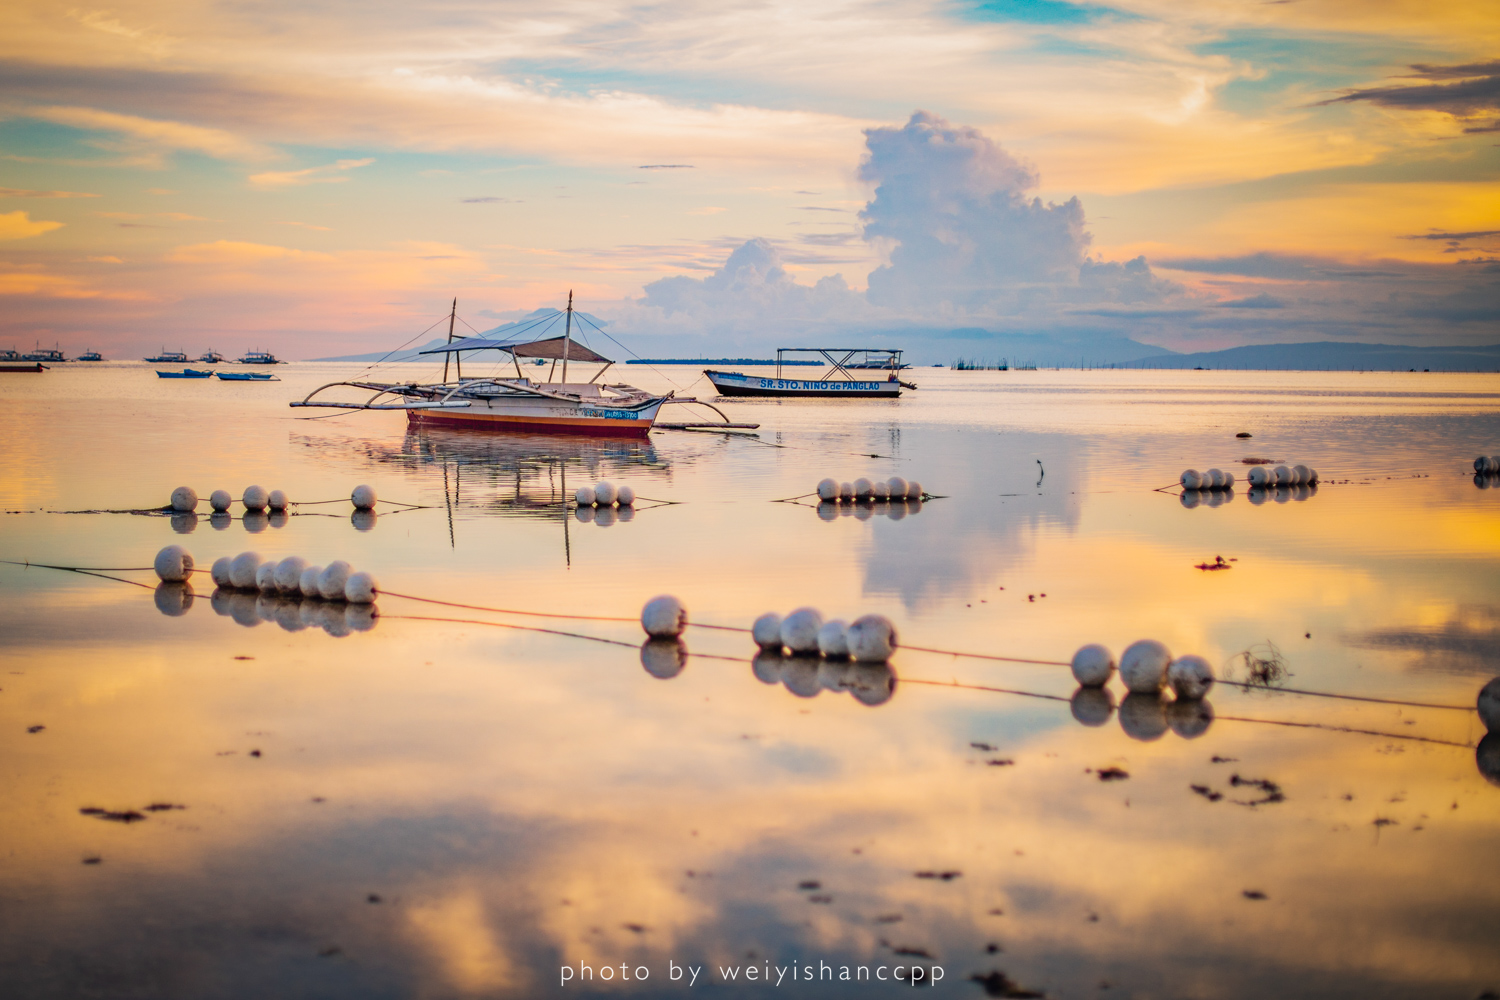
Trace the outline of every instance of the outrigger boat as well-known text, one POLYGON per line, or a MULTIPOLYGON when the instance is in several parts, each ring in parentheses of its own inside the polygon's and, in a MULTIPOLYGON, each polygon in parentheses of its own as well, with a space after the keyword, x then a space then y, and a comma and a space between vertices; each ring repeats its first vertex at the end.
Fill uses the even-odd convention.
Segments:
POLYGON ((238 381, 280 381, 279 377, 269 373, 217 371, 218 372, 202 372, 203 378, 215 374, 219 380, 238 381))
POLYGON ((236 363, 245 364, 270 365, 287 363, 276 358, 272 353, 253 349, 246 352, 244 356, 238 359, 236 363))
POLYGON ((96 351, 91 350, 79 356, 76 360, 82 362, 99 362, 104 360, 101 354, 96 351))
POLYGON ((185 363, 189 360, 185 352, 178 351, 174 352, 168 352, 163 349, 159 355, 142 359, 148 363, 185 363))
POLYGON ((899 380, 897 372, 902 367, 900 350, 856 348, 782 348, 777 350, 775 378, 771 378, 705 369, 705 374, 722 395, 735 396, 895 398, 899 396, 902 388, 917 389, 914 384, 899 380), (811 380, 782 378, 784 354, 810 353, 821 356, 830 367, 821 379, 811 380), (885 378, 878 380, 859 379, 850 369, 877 369, 890 371, 885 378), (862 360, 855 362, 856 355, 863 355, 862 360))
POLYGON ((185 369, 181 372, 165 371, 156 371, 157 378, 178 379, 203 379, 210 378, 213 373, 209 371, 202 371, 190 369, 185 369))
POLYGON ((215 364, 225 362, 225 357, 214 349, 210 349, 202 355, 196 360, 200 363, 209 364, 215 364))
POLYGON ((38 346, 33 351, 23 354, 21 360, 31 362, 65 363, 69 361, 59 349, 43 349, 38 346))
MULTIPOLYGON (((456 299, 450 314, 448 343, 419 353, 445 356, 443 381, 430 383, 405 382, 343 381, 326 384, 289 406, 405 411, 411 426, 432 425, 510 431, 554 432, 595 435, 644 436, 654 427, 660 408, 669 403, 701 403, 695 398, 653 394, 623 383, 605 384, 599 380, 614 362, 572 339, 574 312, 570 291, 563 335, 523 343, 488 339, 482 336, 453 339, 456 299), (510 355, 516 377, 464 377, 461 370, 463 353, 488 349, 510 355), (363 402, 332 402, 313 398, 334 387, 348 387, 374 393, 363 402), (550 359, 549 379, 561 361, 561 381, 534 381, 521 371, 522 358, 542 365, 550 359), (568 381, 569 362, 604 365, 588 382, 568 381), (456 379, 448 380, 450 355, 456 369, 456 379)), ((724 419, 724 424, 672 424, 679 429, 759 426, 729 423, 726 415, 704 402, 724 419)), ((545 321, 550 325, 558 314, 554 314, 545 321)))

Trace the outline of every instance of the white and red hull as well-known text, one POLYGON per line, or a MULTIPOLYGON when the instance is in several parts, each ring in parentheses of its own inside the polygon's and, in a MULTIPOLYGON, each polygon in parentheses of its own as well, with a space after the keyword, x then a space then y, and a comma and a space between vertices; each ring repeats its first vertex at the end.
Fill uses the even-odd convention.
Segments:
POLYGON ((521 398, 505 397, 493 399, 472 399, 463 407, 407 410, 408 421, 411 426, 439 426, 511 431, 547 432, 610 436, 644 436, 649 432, 665 399, 659 397, 626 406, 612 405, 606 400, 575 402, 542 397, 521 398))

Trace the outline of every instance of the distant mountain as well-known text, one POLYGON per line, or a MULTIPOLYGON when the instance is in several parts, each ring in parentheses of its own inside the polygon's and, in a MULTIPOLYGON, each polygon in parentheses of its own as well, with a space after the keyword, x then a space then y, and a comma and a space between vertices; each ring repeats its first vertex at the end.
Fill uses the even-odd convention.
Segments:
MULTIPOLYGON (((563 335, 563 311, 551 308, 537 309, 521 319, 483 331, 478 335, 493 339, 505 339, 515 334, 527 334, 523 339, 539 339, 563 335)), ((352 355, 307 359, 314 361, 347 362, 361 362, 372 363, 383 359, 387 362, 441 362, 441 355, 421 355, 421 351, 442 346, 448 339, 444 336, 429 341, 421 345, 405 348, 387 357, 388 350, 352 355)), ((595 331, 585 323, 578 322, 580 317, 604 327, 605 321, 582 311, 575 311, 574 335, 587 344, 592 342, 595 331)), ((465 329, 464 334, 474 336, 473 332, 465 329)), ((455 340, 461 335, 455 330, 455 340)))
POLYGON ((1124 363, 1119 367, 1170 369, 1300 370, 1382 371, 1500 371, 1500 345, 1418 347, 1395 345, 1330 342, 1311 342, 1291 344, 1246 346, 1211 352, 1152 356, 1124 363))
POLYGON ((1145 358, 1172 354, 1167 349, 1123 337, 1103 335, 1090 331, 1054 331, 1043 333, 1002 333, 980 328, 937 329, 927 328, 895 328, 881 331, 875 335, 880 346, 900 346, 906 349, 910 361, 921 364, 939 361, 950 362, 959 359, 988 363, 1004 360, 1013 366, 1065 367, 1117 365, 1145 358))

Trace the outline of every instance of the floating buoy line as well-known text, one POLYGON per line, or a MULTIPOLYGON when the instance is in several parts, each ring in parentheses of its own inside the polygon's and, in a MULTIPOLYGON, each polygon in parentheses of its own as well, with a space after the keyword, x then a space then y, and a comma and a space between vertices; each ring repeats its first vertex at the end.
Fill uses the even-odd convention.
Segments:
MULTIPOLYGON (((197 567, 191 553, 177 544, 160 549, 151 567, 80 567, 0 559, 3 564, 78 573, 150 589, 149 585, 106 573, 153 571, 162 582, 154 589, 157 608, 172 617, 186 613, 197 596, 190 587, 193 574, 208 573, 218 586, 209 599, 215 611, 248 626, 270 619, 292 632, 316 624, 335 637, 372 629, 379 618, 481 625, 542 633, 641 650, 643 666, 656 677, 676 676, 690 656, 680 637, 689 627, 749 634, 760 651, 753 658, 697 653, 698 658, 751 664, 758 679, 785 682, 792 693, 807 697, 824 688, 846 690, 867 705, 881 704, 893 694, 897 681, 888 661, 900 646, 896 627, 885 615, 865 614, 848 623, 841 619, 824 620, 818 609, 803 606, 784 616, 770 611, 747 628, 689 621, 685 606, 672 594, 648 600, 639 616, 584 615, 498 608, 382 590, 374 576, 339 560, 318 567, 295 555, 268 561, 252 551, 218 559, 208 571, 197 567), (375 605, 379 596, 496 614, 568 620, 639 624, 648 636, 645 644, 537 626, 451 617, 384 614, 375 605), (866 672, 847 676, 842 671, 862 669, 866 672)), ((1046 693, 918 678, 903 679, 908 683, 988 691, 1069 703, 1076 718, 1088 726, 1102 724, 1117 708, 1106 685, 1117 672, 1128 693, 1118 707, 1122 725, 1134 739, 1155 739, 1169 728, 1188 738, 1201 734, 1216 716, 1205 698, 1216 682, 1241 689, 1435 710, 1476 711, 1490 733, 1500 732, 1500 676, 1481 688, 1475 707, 1280 687, 1218 679, 1207 660, 1194 654, 1174 657, 1163 643, 1147 639, 1131 644, 1117 660, 1102 644, 1085 644, 1067 662, 911 646, 907 651, 998 662, 1069 667, 1079 686, 1071 698, 1046 693)), ((1303 722, 1220 716, 1230 721, 1322 729, 1464 747, 1471 745, 1411 735, 1303 722)))

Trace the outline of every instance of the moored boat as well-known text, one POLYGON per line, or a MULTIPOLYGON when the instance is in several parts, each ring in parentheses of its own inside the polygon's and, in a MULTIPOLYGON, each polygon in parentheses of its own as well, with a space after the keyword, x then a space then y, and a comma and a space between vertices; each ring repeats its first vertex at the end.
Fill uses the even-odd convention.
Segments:
POLYGON ((237 359, 237 363, 244 364, 270 365, 287 363, 277 358, 269 352, 249 349, 243 357, 237 359))
POLYGON ((198 363, 211 364, 221 363, 225 361, 225 356, 212 349, 210 349, 197 359, 198 363))
POLYGON ((456 300, 450 318, 448 344, 421 353, 445 356, 443 381, 430 383, 405 382, 343 381, 324 385, 290 406, 406 411, 410 426, 439 425, 506 431, 532 431, 615 436, 643 436, 650 431, 663 404, 699 402, 694 399, 654 394, 626 384, 603 384, 600 378, 614 362, 574 339, 574 314, 571 292, 566 310, 530 324, 514 333, 543 332, 561 316, 566 318, 563 335, 524 342, 486 339, 482 336, 453 339, 456 300), (475 351, 496 351, 509 355, 517 376, 464 378, 461 368, 463 354, 475 351), (315 399, 320 393, 336 387, 346 387, 374 393, 361 403, 315 399), (522 374, 522 360, 532 363, 552 362, 548 381, 535 381, 522 374), (603 366, 586 382, 568 381, 569 363, 603 366), (447 379, 450 356, 457 366, 456 380, 447 379), (561 361, 560 381, 549 381, 561 361))
POLYGON ((10 364, 0 363, 0 373, 39 373, 50 369, 40 363, 22 364, 10 364))
POLYGON ((157 378, 180 379, 201 379, 210 378, 213 373, 208 371, 201 371, 189 369, 185 369, 181 372, 161 371, 156 371, 157 378))
POLYGON ((279 377, 269 373, 251 372, 233 372, 220 371, 216 372, 206 372, 202 373, 204 377, 216 375, 219 380, 237 381, 280 381, 279 377))
POLYGON ((99 362, 105 360, 99 352, 91 350, 79 356, 76 360, 82 362, 99 362))
POLYGON ((187 363, 189 359, 185 353, 180 351, 170 352, 163 350, 156 356, 144 358, 143 360, 148 363, 187 363))
POLYGON ((22 361, 33 362, 66 363, 68 360, 59 348, 43 349, 39 347, 20 356, 22 361))
POLYGON ((705 369, 704 373, 723 396, 745 396, 857 398, 898 398, 903 387, 915 389, 916 385, 898 380, 897 371, 902 367, 900 350, 853 348, 782 348, 777 350, 776 377, 765 377, 705 369), (830 367, 820 379, 782 378, 784 354, 809 353, 820 355, 830 367), (851 374, 851 369, 872 369, 888 370, 889 374, 882 379, 863 379, 851 374), (854 362, 856 355, 863 355, 862 361, 854 362))

